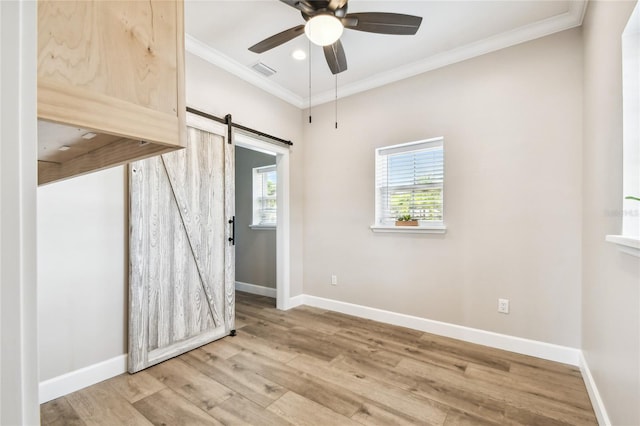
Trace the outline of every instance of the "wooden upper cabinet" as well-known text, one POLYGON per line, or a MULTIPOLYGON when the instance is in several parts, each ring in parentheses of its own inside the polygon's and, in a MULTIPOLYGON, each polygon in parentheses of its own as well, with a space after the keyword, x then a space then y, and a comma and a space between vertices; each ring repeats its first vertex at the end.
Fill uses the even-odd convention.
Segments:
POLYGON ((184 86, 184 6, 182 0, 120 1, 60 1, 38 0, 38 56, 39 184, 51 182, 125 163, 184 147, 186 138, 184 86))

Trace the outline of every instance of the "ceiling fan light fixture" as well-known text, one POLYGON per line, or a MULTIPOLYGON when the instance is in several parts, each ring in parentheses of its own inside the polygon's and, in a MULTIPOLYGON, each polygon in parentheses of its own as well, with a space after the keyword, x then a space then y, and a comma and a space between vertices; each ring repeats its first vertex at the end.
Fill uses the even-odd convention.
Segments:
POLYGON ((304 29, 306 35, 312 43, 321 46, 327 46, 332 44, 339 40, 343 32, 344 28, 341 22, 334 16, 326 14, 322 14, 310 18, 307 22, 304 29))

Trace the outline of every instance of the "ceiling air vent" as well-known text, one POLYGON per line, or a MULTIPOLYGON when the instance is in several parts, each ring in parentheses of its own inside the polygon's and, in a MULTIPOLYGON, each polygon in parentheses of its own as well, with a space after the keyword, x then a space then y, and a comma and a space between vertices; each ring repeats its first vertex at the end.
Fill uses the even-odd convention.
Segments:
POLYGON ((261 62, 259 62, 251 66, 257 72, 261 74, 266 77, 269 77, 275 74, 276 72, 275 70, 266 65, 261 62))

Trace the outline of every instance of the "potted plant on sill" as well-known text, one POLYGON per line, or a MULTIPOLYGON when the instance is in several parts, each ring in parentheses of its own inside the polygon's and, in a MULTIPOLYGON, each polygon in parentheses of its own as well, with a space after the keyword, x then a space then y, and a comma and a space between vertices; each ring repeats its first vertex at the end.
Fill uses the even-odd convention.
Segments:
POLYGON ((413 219, 410 214, 405 214, 407 215, 402 215, 397 217, 397 219, 395 223, 395 226, 418 226, 418 221, 417 219, 413 219))

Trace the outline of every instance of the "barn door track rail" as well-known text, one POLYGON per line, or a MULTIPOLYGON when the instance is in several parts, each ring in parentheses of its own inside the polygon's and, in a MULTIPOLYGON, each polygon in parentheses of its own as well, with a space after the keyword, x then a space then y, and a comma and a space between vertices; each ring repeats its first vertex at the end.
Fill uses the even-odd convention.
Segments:
POLYGON ((232 142, 232 130, 233 128, 259 136, 269 142, 282 144, 288 146, 292 146, 293 144, 290 140, 286 140, 260 131, 252 128, 235 123, 232 120, 232 115, 228 114, 223 118, 212 115, 187 106, 186 111, 193 114, 209 119, 228 126, 228 136, 227 140, 230 145, 232 142))

